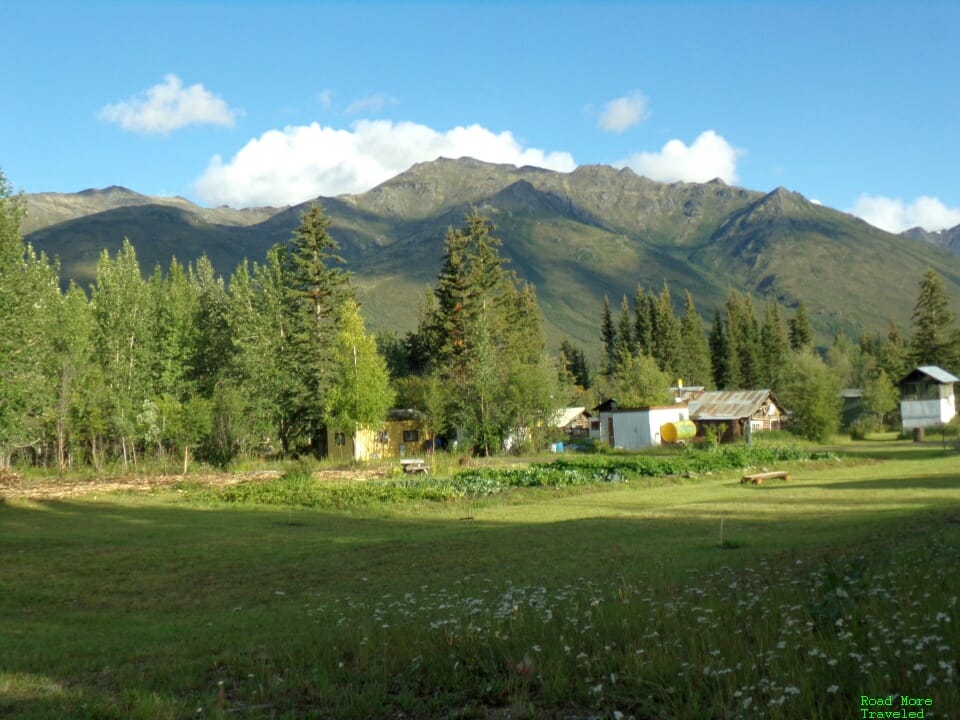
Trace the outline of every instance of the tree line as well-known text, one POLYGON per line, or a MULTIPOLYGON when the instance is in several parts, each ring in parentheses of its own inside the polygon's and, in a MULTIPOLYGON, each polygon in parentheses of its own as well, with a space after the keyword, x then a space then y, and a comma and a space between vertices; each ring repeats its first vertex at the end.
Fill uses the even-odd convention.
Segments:
POLYGON ((804 302, 798 302, 791 316, 786 319, 777 303, 767 301, 759 314, 749 293, 729 292, 724 308, 717 308, 707 328, 686 290, 683 313, 677 316, 667 283, 658 294, 637 287, 632 304, 624 295, 617 315, 605 297, 600 324, 601 360, 597 384, 601 396, 616 398, 622 406, 654 404, 671 400, 667 388, 678 382, 718 390, 771 389, 792 413, 794 430, 810 438, 823 439, 837 430, 840 418, 841 388, 862 388, 866 416, 860 420, 874 426, 895 421, 899 398, 894 384, 916 365, 937 365, 954 373, 960 372, 960 336, 942 279, 930 268, 922 276, 911 320, 911 336, 905 337, 894 322, 886 333, 864 333, 856 342, 840 331, 826 348, 814 349, 814 332, 804 302))
POLYGON ((327 427, 350 433, 362 426, 381 426, 390 406, 419 407, 429 414, 433 428, 452 438, 457 430, 464 450, 496 452, 515 427, 540 427, 553 410, 566 404, 561 374, 545 350, 535 291, 506 269, 490 224, 474 211, 462 227, 448 231, 443 265, 435 286, 422 304, 418 329, 402 341, 402 361, 367 331, 349 278, 320 206, 311 205, 290 240, 270 248, 262 262, 242 262, 225 283, 205 256, 186 266, 175 260, 144 278, 133 247, 126 239, 115 257, 103 250, 89 291, 72 284, 62 291, 56 264, 24 243, 19 229, 26 207, 0 172, 0 399, 0 467, 15 457, 58 468, 119 462, 125 467, 175 454, 186 472, 192 456, 223 466, 238 456, 326 454, 327 427))
POLYGON ((909 340, 893 324, 886 334, 865 335, 855 342, 839 334, 825 353, 814 351, 811 324, 802 303, 785 319, 778 305, 768 302, 758 314, 750 295, 732 292, 707 328, 687 291, 679 315, 667 284, 657 293, 638 288, 631 302, 624 296, 616 316, 605 298, 600 326, 600 367, 592 368, 583 349, 564 339, 556 356, 547 351, 535 289, 510 270, 492 225, 475 210, 446 234, 440 273, 420 304, 417 328, 403 336, 368 333, 348 274, 321 207, 310 205, 289 241, 272 247, 261 262, 242 262, 225 282, 205 256, 186 266, 176 260, 144 277, 133 247, 127 240, 114 256, 102 251, 92 287, 61 287, 57 264, 25 243, 19 230, 26 205, 0 175, 0 467, 15 457, 62 469, 75 465, 137 464, 146 459, 176 457, 186 471, 192 456, 222 466, 242 456, 326 454, 327 428, 348 432, 382 423, 389 407, 418 408, 427 414, 432 430, 464 451, 485 454, 545 441, 551 418, 575 396, 582 405, 613 397, 626 406, 670 401, 669 389, 676 381, 722 389, 770 387, 776 391, 803 433, 813 436, 831 430, 817 415, 835 408, 839 387, 860 386, 878 422, 891 413, 892 384, 914 363, 938 364, 955 372, 960 368, 960 343, 942 281, 930 270, 923 276, 909 340))

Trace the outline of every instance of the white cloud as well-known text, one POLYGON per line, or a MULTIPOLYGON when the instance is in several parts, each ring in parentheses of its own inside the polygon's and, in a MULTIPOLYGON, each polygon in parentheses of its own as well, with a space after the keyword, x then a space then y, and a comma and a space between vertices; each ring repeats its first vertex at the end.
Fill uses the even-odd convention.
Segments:
POLYGON ((848 211, 874 226, 897 234, 913 227, 921 227, 932 232, 960 225, 960 208, 951 208, 935 197, 921 196, 909 204, 900 199, 861 194, 852 210, 848 211))
POLYGON ((610 101, 606 103, 598 121, 598 125, 601 129, 612 132, 621 133, 631 127, 639 124, 649 116, 647 105, 648 101, 646 97, 637 90, 627 95, 610 101))
POLYGON ((389 105, 394 105, 399 102, 396 98, 380 94, 379 93, 353 101, 346 109, 346 113, 352 115, 368 112, 377 112, 389 105))
POLYGON ((693 143, 688 146, 680 140, 675 139, 668 141, 658 153, 645 152, 633 154, 619 165, 629 167, 639 174, 660 182, 706 182, 718 177, 728 183, 737 183, 736 163, 742 151, 733 146, 713 130, 707 130, 699 135, 693 143))
POLYGON ((140 95, 118 103, 106 105, 100 112, 100 119, 117 123, 125 130, 141 133, 165 135, 174 130, 193 124, 209 124, 230 126, 234 124, 236 112, 230 109, 225 101, 198 84, 184 87, 179 77, 173 74, 167 74, 162 83, 156 85, 140 95))
POLYGON ((195 185, 197 196, 205 202, 216 205, 227 204, 236 207, 297 204, 321 195, 331 196, 365 191, 420 162, 433 160, 441 156, 451 158, 469 157, 488 162, 531 165, 567 172, 577 167, 571 155, 565 152, 547 152, 521 145, 509 131, 495 133, 479 125, 457 127, 443 133, 421 124, 406 122, 359 120, 348 130, 322 126, 317 123, 269 131, 251 140, 229 161, 215 155, 195 185))

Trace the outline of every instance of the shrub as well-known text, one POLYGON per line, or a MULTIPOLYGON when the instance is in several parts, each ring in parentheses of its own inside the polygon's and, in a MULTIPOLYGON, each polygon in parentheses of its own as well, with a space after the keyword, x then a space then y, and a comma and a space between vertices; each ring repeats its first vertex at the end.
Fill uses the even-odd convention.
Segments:
POLYGON ((875 432, 880 429, 876 416, 868 414, 869 415, 862 415, 850 424, 850 428, 851 438, 855 440, 864 440, 867 434, 875 432))

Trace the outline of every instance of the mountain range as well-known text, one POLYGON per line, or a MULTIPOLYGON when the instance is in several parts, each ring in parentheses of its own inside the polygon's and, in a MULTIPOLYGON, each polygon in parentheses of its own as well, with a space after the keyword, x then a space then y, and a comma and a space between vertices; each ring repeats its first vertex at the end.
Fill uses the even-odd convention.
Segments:
MULTIPOLYGON (((568 336, 594 355, 599 345, 599 322, 604 295, 616 309, 623 294, 632 298, 638 284, 658 293, 667 281, 679 311, 687 288, 707 322, 731 290, 753 293, 759 306, 767 298, 792 308, 803 300, 822 342, 840 329, 855 337, 863 330, 885 330, 891 320, 908 325, 922 272, 930 266, 940 274, 956 308, 960 312, 960 226, 937 234, 915 229, 901 235, 886 233, 853 216, 810 201, 781 187, 767 193, 727 185, 721 181, 665 184, 604 165, 581 166, 569 173, 461 159, 441 159, 419 164, 363 194, 317 198, 332 222, 330 232, 339 244, 372 328, 403 332, 416 326, 418 305, 439 272, 446 229, 462 225, 465 213, 474 207, 493 222, 512 270, 536 287, 551 345, 568 336)), ((60 259, 62 278, 84 285, 94 280, 97 260, 103 248, 115 253, 126 236, 133 243, 145 274, 174 257, 185 263, 205 254, 226 279, 244 259, 261 263, 269 246, 289 239, 307 204, 277 208, 202 208, 182 198, 150 197, 117 186, 71 194, 26 194, 25 237, 34 247, 60 259)))

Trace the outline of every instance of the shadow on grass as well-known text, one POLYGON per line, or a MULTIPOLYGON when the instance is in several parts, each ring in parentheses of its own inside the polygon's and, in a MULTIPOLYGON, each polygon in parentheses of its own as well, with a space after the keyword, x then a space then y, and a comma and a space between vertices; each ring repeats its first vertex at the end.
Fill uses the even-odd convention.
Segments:
POLYGON ((960 471, 956 474, 946 473, 913 477, 890 477, 855 479, 844 479, 834 482, 812 482, 804 480, 794 483, 768 483, 759 487, 752 486, 748 489, 762 492, 778 491, 805 488, 834 491, 866 490, 902 490, 906 492, 922 490, 933 490, 956 491, 960 490, 960 471))
POLYGON ((928 441, 917 443, 907 440, 897 440, 893 441, 853 441, 848 444, 827 447, 823 449, 853 457, 860 457, 881 460, 921 460, 942 458, 953 455, 957 457, 960 464, 960 455, 950 440, 944 446, 940 441, 932 442, 928 441))
MULTIPOLYGON (((314 622, 336 622, 331 616, 312 620, 303 608, 347 598, 363 600, 448 589, 457 584, 489 580, 496 591, 508 583, 563 586, 580 578, 601 584, 654 571, 665 583, 684 582, 691 573, 799 552, 830 553, 833 548, 922 536, 935 527, 955 523, 956 511, 917 513, 908 508, 879 511, 867 501, 824 515, 786 509, 780 516, 743 509, 733 513, 694 504, 655 508, 656 517, 632 515, 611 503, 599 517, 540 522, 510 522, 482 517, 498 510, 482 506, 472 522, 449 519, 254 507, 205 508, 117 498, 111 501, 50 501, 30 505, 11 502, 0 505, 0 556, 5 560, 0 582, 0 715, 11 718, 108 717, 181 717, 218 715, 218 674, 224 657, 256 656, 277 673, 291 652, 309 656, 314 622), (64 688, 51 695, 49 686, 64 688), (15 678, 41 678, 38 683, 15 678)), ((935 475, 914 480, 854 480, 823 487, 955 489, 957 477, 935 475)), ((282 717, 316 701, 318 689, 291 687, 280 711, 282 717)), ((807 484, 764 487, 759 491, 821 487, 807 484)))

